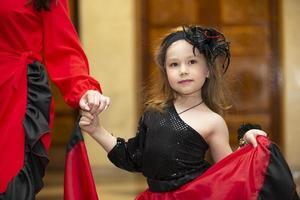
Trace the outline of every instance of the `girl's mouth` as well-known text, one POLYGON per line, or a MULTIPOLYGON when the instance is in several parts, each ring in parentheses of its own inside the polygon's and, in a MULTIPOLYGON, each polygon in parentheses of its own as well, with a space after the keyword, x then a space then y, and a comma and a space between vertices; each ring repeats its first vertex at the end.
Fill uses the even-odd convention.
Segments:
POLYGON ((177 82, 180 84, 185 84, 189 83, 193 81, 192 79, 184 79, 186 80, 181 80, 177 82))

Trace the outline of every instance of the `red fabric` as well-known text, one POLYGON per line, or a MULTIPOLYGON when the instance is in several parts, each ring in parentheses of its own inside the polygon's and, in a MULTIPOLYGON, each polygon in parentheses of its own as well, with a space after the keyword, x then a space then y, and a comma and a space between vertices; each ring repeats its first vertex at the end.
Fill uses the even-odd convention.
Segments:
MULTIPOLYGON (((52 80, 59 88, 63 94, 65 101, 73 107, 78 107, 78 103, 81 95, 89 89, 101 90, 98 82, 89 76, 89 66, 85 55, 81 47, 75 30, 68 15, 67 4, 67 0, 52 1, 50 12, 46 11, 37 12, 33 8, 32 4, 28 4, 28 0, 2 0, 0 8, 0 75, 0 97, 1 101, 0 112, 0 158, 4 161, 0 163, 0 193, 5 191, 8 183, 19 171, 23 167, 24 153, 24 132, 22 123, 26 109, 27 92, 26 71, 26 65, 34 60, 43 61, 46 65, 48 74, 52 80)), ((51 140, 50 134, 47 134, 41 139, 48 150, 51 140)), ((53 120, 53 111, 51 117, 53 120)))
POLYGON ((77 144, 69 151, 67 155, 66 160, 64 191, 64 200, 98 200, 98 198, 92 174, 87 155, 87 152, 83 140, 77 144))
POLYGON ((135 200, 220 200, 218 199, 227 200, 257 200, 261 188, 265 179, 265 174, 269 163, 270 153, 268 149, 270 142, 266 137, 258 137, 258 147, 254 148, 250 145, 236 151, 219 162, 215 164, 199 177, 175 191, 163 193, 154 193, 148 190, 140 194, 135 200))

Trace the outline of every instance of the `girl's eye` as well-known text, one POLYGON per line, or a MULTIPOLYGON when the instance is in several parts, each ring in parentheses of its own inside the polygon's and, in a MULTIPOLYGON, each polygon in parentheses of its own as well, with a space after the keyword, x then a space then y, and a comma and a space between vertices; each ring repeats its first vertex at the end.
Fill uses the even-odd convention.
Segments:
POLYGON ((172 63, 171 62, 170 67, 174 67, 178 66, 178 63, 172 63))
POLYGON ((197 62, 197 60, 190 60, 189 63, 192 64, 196 64, 197 62))

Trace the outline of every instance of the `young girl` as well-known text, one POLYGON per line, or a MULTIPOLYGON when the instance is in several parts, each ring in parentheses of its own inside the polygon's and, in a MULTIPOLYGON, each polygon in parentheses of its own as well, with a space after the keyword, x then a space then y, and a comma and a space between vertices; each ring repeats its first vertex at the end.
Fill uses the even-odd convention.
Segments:
MULTIPOLYGON (((149 189, 139 195, 138 200, 203 199, 252 199, 254 192, 242 192, 243 196, 237 193, 233 195, 228 195, 233 188, 227 188, 242 181, 226 184, 239 168, 233 165, 229 174, 221 171, 212 173, 218 177, 209 175, 209 183, 205 177, 217 168, 227 169, 229 165, 220 160, 232 159, 228 155, 232 153, 229 143, 229 136, 226 124, 220 114, 226 107, 222 86, 222 78, 228 67, 230 58, 229 45, 223 34, 212 28, 203 28, 196 26, 191 26, 171 33, 163 40, 157 54, 156 60, 161 73, 162 81, 158 83, 161 87, 151 91, 147 102, 145 111, 140 120, 137 135, 126 142, 121 138, 114 137, 99 124, 98 117, 87 112, 83 112, 79 123, 82 129, 90 134, 108 153, 108 157, 116 166, 129 171, 142 172, 147 179, 149 189), (216 164, 212 167, 204 158, 209 147, 213 160, 217 163, 223 163, 222 166, 216 164), (215 184, 223 184, 222 189, 215 184)), ((251 129, 245 135, 243 139, 257 147, 256 135, 266 136, 266 132, 256 129, 251 129)), ((241 161, 240 156, 237 162, 249 165, 248 161, 241 161)), ((244 170, 240 175, 245 176, 244 170)), ((266 154, 258 153, 263 156, 266 154)))

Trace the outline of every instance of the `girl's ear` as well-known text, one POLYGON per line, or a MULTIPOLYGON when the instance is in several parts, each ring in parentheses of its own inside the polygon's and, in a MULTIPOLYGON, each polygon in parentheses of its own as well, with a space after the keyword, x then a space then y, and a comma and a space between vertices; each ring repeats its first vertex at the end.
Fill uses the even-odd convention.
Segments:
POLYGON ((209 72, 208 70, 206 77, 207 78, 209 78, 209 72))

